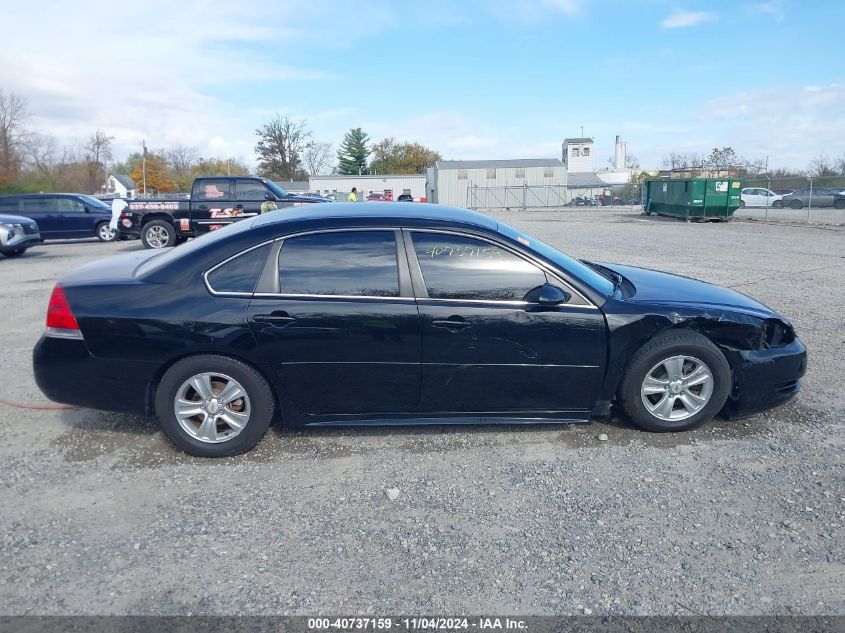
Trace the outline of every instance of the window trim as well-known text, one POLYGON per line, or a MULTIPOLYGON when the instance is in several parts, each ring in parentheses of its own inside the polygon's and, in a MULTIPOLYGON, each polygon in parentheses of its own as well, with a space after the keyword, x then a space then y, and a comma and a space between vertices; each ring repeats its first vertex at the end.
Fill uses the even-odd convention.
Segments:
POLYGON ((408 234, 405 242, 407 255, 411 270, 411 278, 413 282, 416 299, 430 302, 463 303, 526 306, 537 305, 530 302, 519 300, 504 300, 449 298, 439 298, 429 297, 423 274, 413 243, 412 233, 437 233, 451 235, 468 239, 473 239, 491 244, 504 250, 536 267, 547 276, 547 283, 551 282, 549 278, 566 290, 584 302, 576 304, 561 304, 554 307, 561 308, 590 308, 598 310, 597 306, 569 283, 562 278, 559 271, 539 260, 505 243, 497 241, 488 237, 456 230, 420 228, 405 228, 401 231, 408 234))
MULTIPOLYGON (((252 297, 255 293, 251 293, 235 291, 216 291, 212 286, 209 280, 209 275, 217 269, 238 258, 254 250, 275 242, 275 239, 267 240, 249 248, 239 252, 216 264, 207 270, 202 274, 205 285, 210 294, 214 296, 247 297, 252 297)), ((256 289, 260 285, 263 275, 263 267, 261 272, 258 276, 256 283, 256 289)), ((271 248, 270 256, 275 250, 271 248)))
POLYGON ((415 301, 407 259, 403 254, 404 243, 400 228, 393 226, 375 226, 373 227, 341 227, 303 231, 276 238, 269 241, 276 242, 268 257, 268 261, 259 277, 255 292, 249 296, 264 298, 297 299, 312 299, 384 301, 415 301), (388 232, 393 234, 398 272, 399 290, 399 295, 394 297, 387 297, 363 295, 335 295, 284 293, 280 292, 278 272, 279 268, 279 258, 286 240, 309 235, 344 232, 388 232), (267 272, 268 268, 273 271, 272 276, 267 272))

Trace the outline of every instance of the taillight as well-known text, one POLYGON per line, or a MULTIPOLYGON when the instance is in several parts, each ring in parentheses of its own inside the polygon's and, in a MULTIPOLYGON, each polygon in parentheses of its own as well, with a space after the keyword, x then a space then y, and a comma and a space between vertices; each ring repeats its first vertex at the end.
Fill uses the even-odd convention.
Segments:
POLYGON ((63 338, 72 338, 81 339, 82 335, 75 317, 72 311, 63 288, 59 283, 54 287, 49 301, 46 321, 47 329, 47 335, 63 338))

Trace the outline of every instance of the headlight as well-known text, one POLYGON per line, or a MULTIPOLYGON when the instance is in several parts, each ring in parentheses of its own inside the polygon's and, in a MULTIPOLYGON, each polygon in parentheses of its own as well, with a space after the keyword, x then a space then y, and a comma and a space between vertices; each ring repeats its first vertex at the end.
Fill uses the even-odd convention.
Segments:
POLYGON ((793 342, 795 338, 795 332, 789 324, 777 319, 769 319, 764 322, 762 337, 762 349, 769 349, 783 347, 793 342))

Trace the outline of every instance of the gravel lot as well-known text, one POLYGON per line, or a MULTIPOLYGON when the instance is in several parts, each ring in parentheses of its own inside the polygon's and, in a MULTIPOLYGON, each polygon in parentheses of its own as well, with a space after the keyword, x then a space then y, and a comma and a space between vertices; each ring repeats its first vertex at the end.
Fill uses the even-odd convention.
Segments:
MULTIPOLYGON (((623 210, 588 210, 494 214, 575 256, 654 267, 737 287, 789 316, 811 352, 803 393, 782 408, 740 422, 717 421, 688 434, 656 435, 636 431, 622 420, 573 426, 288 431, 277 427, 248 455, 216 461, 190 458, 173 450, 154 420, 89 410, 32 410, 0 405, 4 441, 0 445, 0 614, 370 613, 661 614, 845 614, 845 470, 843 466, 845 407, 845 229, 758 223, 688 224, 623 210), (385 497, 388 487, 400 490, 396 501, 385 497)), ((16 260, 0 260, 0 286, 4 310, 0 399, 44 403, 31 375, 30 351, 40 334, 50 289, 62 272, 96 258, 141 247, 138 242, 107 245, 91 242, 47 244, 16 260)))

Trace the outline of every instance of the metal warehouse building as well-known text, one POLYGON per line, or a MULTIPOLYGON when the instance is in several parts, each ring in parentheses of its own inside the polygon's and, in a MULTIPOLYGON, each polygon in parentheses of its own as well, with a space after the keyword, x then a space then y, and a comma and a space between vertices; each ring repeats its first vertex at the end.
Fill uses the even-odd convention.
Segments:
POLYGON ((374 192, 392 195, 394 200, 404 193, 408 193, 416 199, 426 198, 426 176, 422 174, 392 175, 337 175, 313 176, 309 179, 310 191, 324 195, 335 194, 344 197, 356 186, 360 199, 365 199, 367 195, 374 192))
POLYGON ((430 202, 460 207, 472 206, 469 202, 471 188, 503 188, 547 186, 566 187, 566 168, 560 159, 516 159, 514 160, 489 160, 437 161, 433 167, 428 169, 427 196, 430 202))

